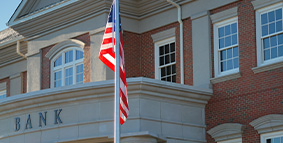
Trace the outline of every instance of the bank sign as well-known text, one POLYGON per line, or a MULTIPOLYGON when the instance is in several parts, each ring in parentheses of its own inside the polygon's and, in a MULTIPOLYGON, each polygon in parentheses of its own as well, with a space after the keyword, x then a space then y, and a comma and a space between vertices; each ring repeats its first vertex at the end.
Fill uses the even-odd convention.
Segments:
POLYGON ((52 115, 54 116, 54 122, 52 122, 56 125, 57 124, 62 124, 63 122, 60 117, 60 113, 62 112, 62 109, 55 109, 53 113, 51 112, 52 113, 46 112, 48 111, 38 113, 38 118, 36 119, 31 118, 31 116, 29 113, 26 120, 22 121, 20 117, 15 117, 15 121, 14 130, 16 132, 20 130, 22 128, 26 129, 24 130, 31 129, 33 128, 32 121, 32 120, 36 120, 39 121, 39 127, 42 127, 48 125, 46 124, 47 122, 47 116, 52 115))

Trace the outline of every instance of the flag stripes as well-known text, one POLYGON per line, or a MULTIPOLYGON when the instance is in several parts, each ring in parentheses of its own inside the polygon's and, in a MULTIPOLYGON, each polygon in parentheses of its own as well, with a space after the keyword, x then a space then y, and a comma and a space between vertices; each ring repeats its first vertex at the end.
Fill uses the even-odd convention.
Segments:
MULTIPOLYGON (((115 44, 115 30, 114 26, 115 24, 116 23, 112 22, 112 17, 114 16, 112 11, 114 6, 113 7, 114 3, 111 8, 110 12, 106 26, 106 28, 104 33, 99 55, 99 59, 112 70, 115 72, 115 54, 114 50, 115 44)), ((120 61, 120 124, 122 125, 126 120, 129 114, 128 100, 127 87, 125 71, 124 62, 124 51, 121 28, 119 32, 120 34, 120 61)))

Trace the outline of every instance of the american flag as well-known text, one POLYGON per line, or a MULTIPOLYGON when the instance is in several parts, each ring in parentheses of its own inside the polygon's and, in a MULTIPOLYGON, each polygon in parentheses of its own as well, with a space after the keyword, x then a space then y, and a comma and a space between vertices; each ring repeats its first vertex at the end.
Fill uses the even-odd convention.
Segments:
MULTIPOLYGON (((102 44, 100 49, 99 58, 99 59, 111 69, 115 72, 115 53, 114 49, 115 45, 115 19, 113 23, 113 21, 115 14, 113 14, 113 7, 115 7, 113 2, 108 19, 106 26, 105 32, 103 38, 102 44)), ((123 46, 121 24, 121 19, 120 21, 120 32, 120 60, 120 124, 122 125, 126 120, 129 114, 128 100, 126 79, 124 63, 124 50, 123 46)))

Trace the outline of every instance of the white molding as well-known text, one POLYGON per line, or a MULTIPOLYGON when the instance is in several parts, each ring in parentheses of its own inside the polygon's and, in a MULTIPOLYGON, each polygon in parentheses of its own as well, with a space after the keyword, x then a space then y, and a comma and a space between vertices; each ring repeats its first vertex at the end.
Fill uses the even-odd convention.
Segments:
MULTIPOLYGON (((159 60, 159 47, 163 45, 165 45, 169 43, 175 42, 176 44, 176 40, 175 37, 171 37, 171 38, 164 39, 161 41, 155 42, 154 53, 155 57, 154 55, 155 65, 155 79, 159 79, 160 81, 160 75, 159 60)), ((177 70, 176 68, 176 72, 177 74, 177 70)), ((176 46, 175 49, 177 48, 176 46)))
POLYGON ((85 45, 86 44, 82 42, 82 41, 74 39, 69 39, 71 40, 62 41, 64 42, 59 43, 50 49, 49 52, 44 56, 46 57, 50 59, 51 59, 62 50, 69 47, 78 47, 82 49, 83 49, 85 45))
POLYGON ((214 138, 216 142, 228 140, 241 138, 242 136, 243 125, 238 123, 226 123, 219 125, 213 128, 206 132, 209 134, 214 138))
MULTIPOLYGON (((218 28, 235 22, 237 23, 237 26, 238 26, 238 17, 232 17, 234 18, 227 19, 227 20, 216 23, 213 25, 214 41, 214 74, 215 78, 221 77, 222 76, 226 76, 230 74, 233 74, 239 72, 239 67, 237 68, 222 72, 221 73, 220 66, 220 61, 219 63, 220 55, 219 44, 218 28)), ((237 32, 238 38, 237 36, 238 44, 238 49, 240 49, 239 44, 239 31, 238 27, 237 28, 237 32)), ((240 55, 239 56, 239 61, 240 59, 240 55)), ((238 53, 240 54, 240 52, 238 53)))
POLYGON ((236 72, 236 73, 229 74, 224 76, 217 77, 210 79, 211 83, 214 84, 230 80, 240 78, 241 76, 240 72, 236 72))
POLYGON ((256 10, 272 5, 280 2, 283 2, 283 0, 256 0, 252 1, 252 3, 254 7, 255 11, 256 10))
POLYGON ((210 17, 212 21, 212 23, 217 23, 221 21, 229 19, 237 16, 238 14, 238 7, 233 7, 235 8, 232 8, 216 13, 212 15, 210 15, 210 17))
POLYGON ((191 16, 191 20, 195 20, 205 16, 209 15, 209 11, 202 11, 202 12, 194 14, 191 16))
POLYGON ((269 114, 271 115, 267 115, 254 120, 251 123, 250 121, 250 125, 254 127, 256 131, 260 134, 272 132, 277 131, 282 131, 283 129, 283 115, 281 114, 269 114))
POLYGON ((218 142, 219 143, 242 143, 242 138, 239 138, 235 139, 229 140, 218 142))
POLYGON ((6 90, 6 87, 7 83, 5 82, 1 82, 0 85, 0 92, 2 90, 6 90))
POLYGON ((17 74, 10 75, 9 79, 12 80, 16 78, 17 78, 21 77, 21 73, 15 73, 17 74))
POLYGON ((258 73, 267 71, 283 67, 283 61, 281 61, 279 62, 273 63, 259 66, 257 67, 252 68, 252 69, 255 74, 258 73))
POLYGON ((176 29, 175 27, 167 30, 161 31, 163 32, 156 33, 151 35, 152 38, 154 43, 157 42, 161 41, 168 38, 175 37, 176 33, 176 29))

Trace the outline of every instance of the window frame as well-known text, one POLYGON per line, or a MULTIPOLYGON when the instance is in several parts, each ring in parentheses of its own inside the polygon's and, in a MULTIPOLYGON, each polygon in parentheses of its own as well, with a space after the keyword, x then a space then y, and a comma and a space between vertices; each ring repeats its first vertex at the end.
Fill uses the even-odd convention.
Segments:
POLYGON ((65 70, 72 67, 73 69, 73 84, 70 85, 74 85, 77 84, 76 81, 76 66, 79 65, 84 64, 83 61, 84 58, 82 58, 78 60, 76 60, 76 50, 83 52, 84 52, 83 49, 76 47, 69 47, 62 50, 53 56, 51 60, 49 61, 51 62, 50 67, 51 65, 50 74, 50 87, 52 88, 56 88, 58 87, 54 87, 54 73, 57 71, 62 71, 61 80, 61 86, 59 87, 63 87, 66 86, 65 81, 66 73, 65 75, 65 70), (65 64, 65 53, 72 50, 73 52, 73 61, 65 64), (62 57, 62 65, 58 66, 59 67, 54 67, 54 63, 61 55, 62 57))
POLYGON ((233 139, 217 142, 220 143, 242 143, 242 138, 236 138, 238 139, 233 139))
POLYGON ((239 34, 238 17, 234 17, 227 19, 216 23, 215 22, 213 26, 214 42, 214 69, 215 77, 219 77, 223 76, 228 75, 239 72, 240 63, 238 67, 239 68, 236 68, 222 72, 221 73, 221 68, 220 61, 221 57, 220 51, 223 50, 235 47, 238 47, 238 57, 239 61, 238 62, 240 61, 239 42, 239 34), (237 22, 237 45, 235 45, 235 44, 228 47, 226 47, 220 50, 219 47, 219 31, 218 33, 219 28, 230 24, 237 22))
MULTIPOLYGON (((175 62, 171 63, 167 65, 166 66, 175 65, 173 64, 178 65, 176 64, 177 58, 176 60, 177 54, 176 39, 175 37, 170 37, 172 38, 168 38, 154 43, 156 44, 154 44, 155 46, 154 50, 155 48, 155 79, 157 79, 161 80, 161 68, 164 67, 164 66, 160 67, 159 54, 159 47, 162 46, 167 45, 165 44, 175 43, 175 62)), ((176 78, 177 76, 177 66, 176 68, 176 78)), ((173 83, 175 82, 170 81, 173 83)), ((177 84, 177 81, 176 82, 177 84)))
POLYGON ((260 134, 261 141, 260 139, 261 143, 267 143, 265 142, 268 138, 269 139, 277 137, 283 137, 283 131, 277 131, 279 132, 275 132, 260 134))
MULTIPOLYGON (((257 67, 261 67, 264 66, 269 65, 280 62, 283 62, 283 56, 272 59, 270 59, 266 61, 264 61, 264 54, 263 39, 269 37, 275 36, 283 33, 283 30, 279 32, 276 32, 272 34, 268 34, 267 36, 262 36, 261 21, 261 15, 268 12, 273 11, 277 9, 281 8, 282 10, 283 11, 283 3, 281 2, 270 6, 269 6, 256 10, 256 40, 257 58, 257 67)), ((282 20, 283 22, 283 17, 282 20)), ((282 15, 283 13, 282 11, 282 15)))

